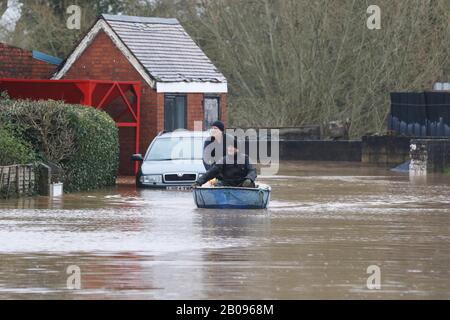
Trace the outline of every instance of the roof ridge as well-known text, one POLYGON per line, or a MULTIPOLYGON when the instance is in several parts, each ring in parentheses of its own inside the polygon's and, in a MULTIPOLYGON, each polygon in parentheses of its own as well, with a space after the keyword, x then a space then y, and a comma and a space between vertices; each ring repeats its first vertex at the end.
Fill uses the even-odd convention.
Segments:
POLYGON ((149 17, 130 16, 126 15, 120 15, 102 14, 100 17, 106 20, 113 21, 131 22, 136 23, 141 23, 162 24, 168 24, 175 25, 180 24, 178 20, 175 18, 171 18, 149 17))

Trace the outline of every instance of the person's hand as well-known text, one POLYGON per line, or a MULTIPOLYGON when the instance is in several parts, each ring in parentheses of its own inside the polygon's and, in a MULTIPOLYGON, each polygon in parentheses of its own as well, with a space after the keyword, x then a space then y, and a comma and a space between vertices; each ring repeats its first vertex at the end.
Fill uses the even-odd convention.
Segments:
POLYGON ((254 180, 253 182, 251 179, 245 179, 242 184, 242 187, 250 188, 254 188, 255 186, 254 180))

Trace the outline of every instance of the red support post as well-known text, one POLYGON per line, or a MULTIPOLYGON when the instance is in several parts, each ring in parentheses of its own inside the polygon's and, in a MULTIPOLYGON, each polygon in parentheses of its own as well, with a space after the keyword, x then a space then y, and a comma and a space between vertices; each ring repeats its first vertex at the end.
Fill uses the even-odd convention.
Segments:
MULTIPOLYGON (((140 84, 134 84, 133 87, 136 97, 136 125, 135 134, 136 138, 135 147, 135 153, 139 153, 140 147, 139 145, 140 141, 140 124, 141 126, 140 117, 140 101, 141 95, 140 84)), ((139 167, 138 169, 138 164, 136 161, 135 166, 135 174, 137 174, 139 167)))
POLYGON ((88 94, 87 98, 86 105, 92 106, 93 101, 92 99, 93 93, 94 87, 95 89, 96 84, 93 84, 90 80, 87 84, 87 90, 88 94))
POLYGON ((82 96, 82 101, 79 103, 83 104, 81 105, 92 106, 92 92, 91 81, 85 81, 83 82, 75 83, 75 86, 82 92, 83 98, 82 96))

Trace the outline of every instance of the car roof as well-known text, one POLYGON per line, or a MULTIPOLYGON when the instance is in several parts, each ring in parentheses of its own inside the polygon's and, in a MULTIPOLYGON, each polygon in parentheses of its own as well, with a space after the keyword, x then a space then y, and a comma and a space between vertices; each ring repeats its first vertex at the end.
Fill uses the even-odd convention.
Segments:
POLYGON ((210 136, 209 132, 207 131, 199 131, 179 130, 175 130, 177 131, 169 132, 163 132, 159 134, 157 138, 175 138, 192 137, 196 137, 205 138, 210 136))

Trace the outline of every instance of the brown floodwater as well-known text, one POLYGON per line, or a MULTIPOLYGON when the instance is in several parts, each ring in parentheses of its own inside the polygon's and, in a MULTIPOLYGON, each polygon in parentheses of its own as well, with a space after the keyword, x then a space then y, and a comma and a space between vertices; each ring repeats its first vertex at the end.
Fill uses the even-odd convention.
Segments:
POLYGON ((268 210, 215 210, 197 209, 189 191, 136 190, 131 178, 122 178, 116 187, 88 193, 67 194, 57 200, 40 197, 15 200, 0 200, 0 299, 296 299, 363 299, 450 299, 450 175, 438 175, 412 179, 407 175, 380 168, 366 167, 358 163, 328 163, 284 162, 277 176, 265 177, 260 180, 272 186, 271 201, 268 210), (81 272, 81 290, 67 289, 67 267, 77 265, 81 272), (380 267, 380 290, 367 289, 367 268, 373 265, 380 267))

